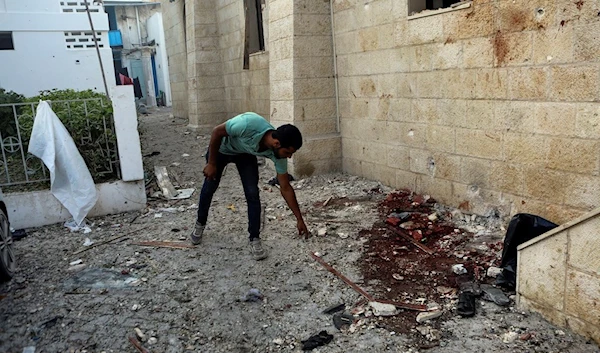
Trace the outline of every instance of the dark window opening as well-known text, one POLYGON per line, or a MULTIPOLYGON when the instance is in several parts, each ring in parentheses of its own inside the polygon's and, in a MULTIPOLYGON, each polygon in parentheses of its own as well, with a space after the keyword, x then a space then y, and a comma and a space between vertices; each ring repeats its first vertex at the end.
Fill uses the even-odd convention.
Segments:
POLYGON ((12 32, 0 32, 0 50, 14 50, 14 45, 13 41, 12 32))
POLYGON ((264 4, 264 0, 244 0, 245 12, 245 19, 244 62, 244 69, 249 69, 249 55, 255 53, 260 52, 265 50, 262 13, 262 5, 264 4))
POLYGON ((436 10, 442 8, 447 8, 453 5, 464 1, 462 0, 409 0, 409 15, 415 14, 425 10, 436 10))

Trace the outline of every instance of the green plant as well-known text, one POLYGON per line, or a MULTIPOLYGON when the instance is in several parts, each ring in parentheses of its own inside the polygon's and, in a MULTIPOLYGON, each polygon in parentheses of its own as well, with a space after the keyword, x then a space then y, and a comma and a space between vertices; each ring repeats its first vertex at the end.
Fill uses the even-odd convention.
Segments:
MULTIPOLYGON (((11 92, 0 91, 0 103, 2 98, 11 103, 31 103, 35 107, 40 100, 49 101, 53 110, 71 135, 93 178, 96 183, 117 178, 117 151, 116 136, 113 129, 112 106, 105 95, 88 90, 83 91, 68 90, 51 90, 43 91, 37 96, 25 99, 22 95, 11 92)), ((12 183, 16 181, 26 181, 25 172, 30 181, 44 179, 48 176, 41 167, 41 162, 26 153, 34 122, 35 112, 29 104, 14 106, 17 112, 18 125, 19 129, 17 133, 13 107, 0 107, 0 132, 3 138, 16 139, 20 136, 22 150, 5 153, 6 164, 12 183), (25 152, 27 171, 24 170, 21 152, 25 152)), ((5 177, 0 182, 8 182, 5 177)))
MULTIPOLYGON (((91 90, 77 91, 70 89, 64 90, 49 90, 43 91, 37 96, 29 98, 26 101, 37 102, 41 100, 50 101, 52 108, 72 137, 89 169, 92 176, 96 182, 117 178, 116 169, 113 163, 117 157, 117 152, 116 136, 114 132, 112 118, 112 106, 104 94, 98 93, 91 90)), ((31 131, 28 127, 29 121, 25 120, 22 124, 26 133, 25 139, 29 140, 31 131)))
MULTIPOLYGON (((2 136, 12 136, 17 135, 15 119, 15 112, 12 106, 5 106, 0 108, 0 133, 2 133, 2 136)), ((10 104, 21 103, 25 101, 25 97, 20 94, 0 88, 0 105, 5 104, 10 104)), ((17 114, 21 113, 20 112, 21 106, 16 106, 17 114)))

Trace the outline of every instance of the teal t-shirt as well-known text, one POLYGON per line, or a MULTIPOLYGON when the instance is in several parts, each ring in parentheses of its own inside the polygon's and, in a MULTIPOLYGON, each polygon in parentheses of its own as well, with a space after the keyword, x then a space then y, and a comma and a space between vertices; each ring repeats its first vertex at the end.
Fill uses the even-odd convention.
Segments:
POLYGON ((228 135, 222 141, 219 152, 228 155, 242 154, 243 153, 266 157, 270 159, 274 162, 277 174, 287 174, 287 158, 281 159, 277 158, 271 148, 265 151, 259 152, 259 144, 263 136, 267 131, 275 129, 268 121, 261 116, 255 113, 247 112, 234 117, 225 122, 225 127, 228 135))

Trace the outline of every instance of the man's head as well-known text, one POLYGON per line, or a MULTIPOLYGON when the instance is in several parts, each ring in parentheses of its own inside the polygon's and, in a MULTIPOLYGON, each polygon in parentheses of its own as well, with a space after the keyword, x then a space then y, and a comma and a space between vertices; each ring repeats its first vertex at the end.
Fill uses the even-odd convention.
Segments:
POLYGON ((272 148, 274 153, 277 158, 290 158, 297 150, 301 148, 302 144, 302 137, 301 133, 298 128, 290 124, 286 124, 281 126, 280 126, 274 131, 272 133, 271 137, 274 139, 272 148))

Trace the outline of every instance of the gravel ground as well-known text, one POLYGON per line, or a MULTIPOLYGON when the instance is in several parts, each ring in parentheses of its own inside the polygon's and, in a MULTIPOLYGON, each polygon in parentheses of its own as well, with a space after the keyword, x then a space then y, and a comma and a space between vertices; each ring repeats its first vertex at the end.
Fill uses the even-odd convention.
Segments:
MULTIPOLYGON (((407 333, 393 331, 383 318, 363 313, 352 326, 341 331, 333 327, 332 316, 321 312, 332 304, 345 303, 348 308, 356 308, 362 297, 310 257, 310 252, 318 252, 324 260, 370 293, 381 293, 383 282, 371 279, 366 284, 360 264, 367 239, 359 233, 381 220, 376 207, 391 190, 375 182, 343 174, 318 176, 294 182, 301 207, 315 236, 302 240, 296 235, 295 220, 276 188, 266 183, 275 173, 267 167, 261 167, 261 197, 266 208, 266 220, 262 237, 271 255, 264 261, 255 262, 248 252, 246 207, 239 177, 233 164, 228 167, 213 203, 203 244, 195 248, 144 247, 133 243, 150 240, 188 243, 186 237, 194 223, 198 191, 188 200, 168 201, 158 198, 152 172, 155 165, 167 166, 173 183, 179 188, 200 188, 204 154, 210 136, 188 131, 186 121, 173 118, 167 109, 159 109, 139 118, 149 197, 148 206, 144 211, 90 219, 92 233, 71 233, 60 224, 28 230, 28 236, 14 244, 19 261, 15 279, 0 285, 0 352, 23 352, 24 347, 35 346, 35 352, 137 352, 127 338, 136 336, 136 327, 145 335, 141 345, 153 352, 300 352, 302 341, 324 329, 334 336, 332 341, 312 352, 600 352, 598 345, 565 329, 559 329, 535 314, 478 300, 478 311, 475 317, 462 319, 454 314, 452 298, 445 302, 443 315, 432 322, 414 323, 407 333), (329 208, 321 207, 329 197, 359 200, 329 208), (264 298, 257 301, 246 301, 249 289, 258 289, 264 298), (95 244, 85 248, 86 237, 95 244), (368 193, 379 188, 381 193, 368 193)), ((502 238, 502 226, 485 219, 476 219, 461 225, 497 240, 502 238)))

